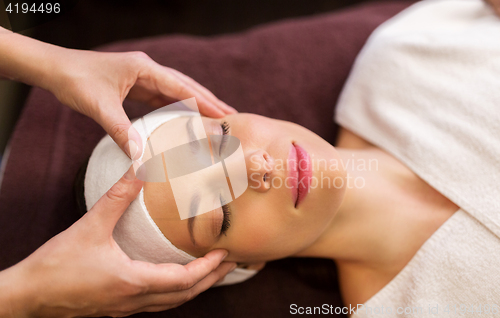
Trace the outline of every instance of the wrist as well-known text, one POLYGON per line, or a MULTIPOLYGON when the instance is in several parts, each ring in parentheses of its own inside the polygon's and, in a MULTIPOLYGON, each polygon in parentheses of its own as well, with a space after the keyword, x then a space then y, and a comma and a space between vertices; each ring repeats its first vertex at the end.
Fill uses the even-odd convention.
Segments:
POLYGON ((46 43, 12 32, 0 32, 0 56, 3 56, 0 60, 0 74, 7 78, 25 83, 29 85, 38 86, 49 90, 50 79, 53 73, 54 68, 57 64, 57 59, 60 52, 66 49, 46 43))

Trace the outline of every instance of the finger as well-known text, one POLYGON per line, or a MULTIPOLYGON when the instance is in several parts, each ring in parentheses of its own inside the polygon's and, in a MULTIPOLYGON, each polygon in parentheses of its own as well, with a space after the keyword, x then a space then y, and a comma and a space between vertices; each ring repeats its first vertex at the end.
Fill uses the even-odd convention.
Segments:
POLYGON ((139 279, 143 281, 145 285, 149 286, 150 293, 159 293, 172 292, 190 289, 197 283, 208 275, 218 267, 228 252, 220 249, 209 252, 203 257, 198 258, 184 266, 177 264, 153 264, 141 262, 136 262, 136 268, 139 279))
POLYGON ((201 258, 196 259, 195 261, 188 263, 185 267, 192 275, 196 283, 210 275, 212 275, 215 269, 216 272, 220 273, 220 266, 222 261, 224 260, 228 253, 227 251, 220 249, 211 251, 201 258), (208 267, 208 272, 206 271, 208 267))
POLYGON ((106 234, 111 234, 118 220, 133 200, 136 198, 142 187, 143 182, 135 177, 134 168, 130 167, 123 177, 107 191, 87 214, 90 216, 97 216, 99 219, 99 223, 106 230, 106 234))
POLYGON ((167 97, 163 95, 159 95, 150 99, 147 103, 148 104, 154 108, 159 108, 168 105, 172 104, 178 101, 178 100, 173 98, 167 97))
POLYGON ((486 0, 486 2, 488 2, 492 7, 496 13, 500 15, 500 0, 486 0))
POLYGON ((234 262, 223 262, 219 267, 195 285, 192 289, 193 298, 197 295, 211 287, 216 283, 222 280, 223 278, 237 267, 237 264, 234 262))
POLYGON ((492 4, 494 9, 498 16, 499 14, 500 16, 500 0, 495 0, 491 1, 493 2, 492 4))
POLYGON ((192 97, 196 98, 200 112, 201 113, 206 116, 218 118, 226 116, 224 112, 211 102, 202 94, 200 92, 170 69, 161 65, 154 63, 152 67, 150 80, 154 80, 157 88, 164 95, 181 100, 187 99, 192 97))
POLYGON ((111 137, 120 148, 131 158, 135 160, 139 158, 143 149, 142 140, 139 134, 131 124, 130 120, 126 114, 120 102, 115 102, 108 106, 105 105, 100 107, 100 115, 97 121, 111 137))
POLYGON ((193 97, 195 97, 197 102, 199 112, 203 115, 210 117, 219 118, 224 117, 225 115, 224 111, 223 111, 210 102, 198 91, 179 77, 175 75, 171 75, 172 77, 171 84, 173 93, 173 97, 181 100, 193 97))
POLYGON ((223 262, 213 271, 196 284, 190 289, 174 292, 155 294, 145 295, 140 302, 142 305, 140 311, 155 311, 160 308, 167 306, 170 308, 176 307, 186 302, 191 300, 201 293, 207 290, 217 282, 223 278, 236 267, 236 263, 232 262, 223 262))
POLYGON ((201 95, 202 95, 210 102, 216 107, 222 110, 226 114, 233 114, 237 113, 236 109, 235 109, 219 99, 209 90, 194 80, 190 77, 174 69, 170 69, 185 82, 192 86, 195 89, 199 91, 201 95))

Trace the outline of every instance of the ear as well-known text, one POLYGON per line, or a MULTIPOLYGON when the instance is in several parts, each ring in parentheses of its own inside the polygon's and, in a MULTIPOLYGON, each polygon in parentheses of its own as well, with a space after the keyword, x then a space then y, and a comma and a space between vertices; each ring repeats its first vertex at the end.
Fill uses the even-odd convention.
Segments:
POLYGON ((266 262, 261 262, 257 263, 238 263, 238 266, 236 267, 240 268, 252 270, 256 270, 259 271, 265 267, 266 262))

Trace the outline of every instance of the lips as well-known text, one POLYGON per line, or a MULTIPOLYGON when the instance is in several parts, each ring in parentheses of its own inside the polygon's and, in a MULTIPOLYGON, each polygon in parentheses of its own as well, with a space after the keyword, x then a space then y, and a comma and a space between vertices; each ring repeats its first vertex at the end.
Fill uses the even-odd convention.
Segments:
POLYGON ((288 175, 291 182, 289 183, 292 193, 292 201, 296 208, 302 202, 309 192, 310 185, 312 176, 312 170, 310 157, 308 153, 301 147, 295 144, 292 144, 290 150, 288 158, 288 175))
POLYGON ((287 163, 288 171, 288 180, 290 180, 289 186, 287 183, 287 188, 288 186, 291 190, 292 196, 292 203, 296 206, 297 201, 298 197, 298 178, 299 180, 298 165, 297 152, 295 146, 291 144, 287 163))
POLYGON ((301 147, 297 145, 294 145, 297 153, 298 163, 298 173, 299 177, 298 184, 298 196, 296 206, 297 206, 302 202, 309 192, 310 185, 312 176, 312 167, 310 157, 308 153, 301 147))

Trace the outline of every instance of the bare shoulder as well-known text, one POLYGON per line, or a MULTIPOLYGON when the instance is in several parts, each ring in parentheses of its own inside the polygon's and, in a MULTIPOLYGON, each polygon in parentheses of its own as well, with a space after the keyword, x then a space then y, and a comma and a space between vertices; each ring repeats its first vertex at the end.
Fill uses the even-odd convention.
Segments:
POLYGON ((337 140, 335 145, 336 147, 356 149, 360 149, 364 148, 373 147, 374 145, 370 143, 356 134, 346 128, 340 127, 338 134, 337 140))

